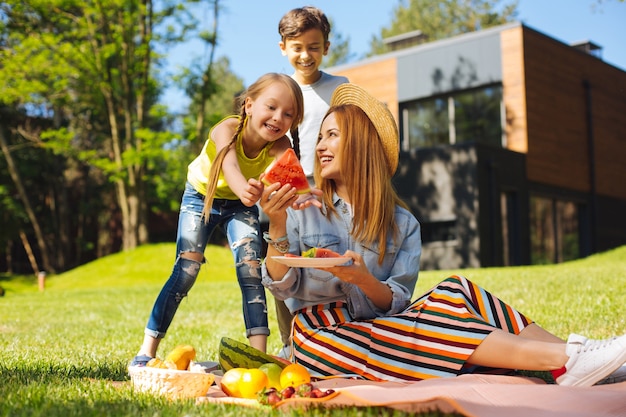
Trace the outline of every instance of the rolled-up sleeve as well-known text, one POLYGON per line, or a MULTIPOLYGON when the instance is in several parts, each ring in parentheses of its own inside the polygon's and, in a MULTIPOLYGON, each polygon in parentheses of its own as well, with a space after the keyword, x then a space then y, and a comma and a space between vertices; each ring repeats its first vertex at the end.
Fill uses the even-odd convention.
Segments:
POLYGON ((281 280, 273 280, 268 273, 266 264, 263 261, 262 268, 262 285, 270 291, 274 297, 280 300, 284 300, 294 295, 294 294, 297 289, 296 285, 299 280, 300 272, 300 268, 289 268, 287 272, 281 280))

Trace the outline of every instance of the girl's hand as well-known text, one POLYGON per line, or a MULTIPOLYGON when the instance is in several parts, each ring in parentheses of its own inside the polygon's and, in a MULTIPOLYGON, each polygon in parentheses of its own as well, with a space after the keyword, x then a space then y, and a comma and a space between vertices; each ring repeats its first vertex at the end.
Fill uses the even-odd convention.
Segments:
POLYGON ((251 177, 247 182, 247 184, 243 190, 240 199, 245 206, 250 207, 254 205, 261 198, 264 187, 262 182, 251 177))

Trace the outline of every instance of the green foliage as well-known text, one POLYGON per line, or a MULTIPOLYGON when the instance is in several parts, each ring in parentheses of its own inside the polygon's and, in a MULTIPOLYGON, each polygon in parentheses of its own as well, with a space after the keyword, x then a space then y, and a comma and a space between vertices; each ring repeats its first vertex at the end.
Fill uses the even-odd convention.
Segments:
MULTIPOLYGON (((260 410, 242 407, 196 404, 192 401, 169 402, 161 398, 133 393, 125 367, 139 347, 148 313, 174 262, 175 244, 148 245, 110 256, 47 279, 45 292, 38 291, 35 277, 0 277, 0 284, 8 291, 0 300, 0 381, 0 416, 155 416, 257 416, 260 410)), ((626 285, 623 266, 626 262, 626 246, 604 253, 560 265, 422 272, 416 290, 416 296, 452 273, 464 274, 562 338, 575 331, 595 338, 623 333, 625 327, 626 285)), ((200 360, 216 360, 220 339, 224 336, 245 342, 240 296, 229 248, 210 245, 205 252, 208 262, 202 269, 196 285, 181 305, 168 335, 160 345, 160 356, 182 343, 194 345, 200 360)), ((306 411, 272 412, 273 415, 312 416, 405 416, 409 414, 380 409, 320 409, 306 411)), ((271 335, 268 348, 271 353, 280 347, 272 297, 268 295, 271 335)), ((420 416, 444 416, 440 412, 420 416)))
POLYGON ((335 24, 333 20, 328 18, 332 28, 329 39, 330 43, 329 51, 328 55, 324 58, 323 67, 331 67, 343 64, 348 62, 352 59, 354 54, 350 53, 349 37, 344 39, 343 35, 335 29, 335 24))
POLYGON ((380 36, 373 36, 370 45, 368 56, 384 53, 388 51, 382 39, 418 30, 427 36, 427 41, 432 41, 483 29, 512 21, 516 17, 518 0, 411 0, 405 1, 401 0, 395 8, 393 20, 389 26, 381 30, 380 36))
MULTIPOLYGON (((180 136, 172 131, 173 121, 165 106, 156 103, 164 82, 159 77, 163 56, 161 51, 172 43, 180 42, 200 24, 186 9, 190 1, 165 0, 160 2, 111 0, 82 2, 63 0, 10 0, 0 3, 0 36, 4 42, 0 52, 0 102, 24 114, 11 120, 12 137, 7 139, 11 147, 22 140, 19 135, 27 137, 33 147, 54 153, 61 169, 44 172, 48 176, 40 183, 43 190, 54 189, 56 194, 46 195, 36 187, 27 187, 30 199, 47 199, 49 207, 58 208, 58 213, 36 212, 34 218, 46 215, 59 216, 59 223, 47 223, 62 242, 77 242, 87 238, 86 245, 93 247, 103 243, 110 246, 98 248, 106 254, 115 249, 112 242, 87 236, 69 236, 61 234, 85 229, 97 222, 113 224, 119 212, 124 248, 147 239, 147 210, 168 211, 177 208, 179 194, 173 189, 183 187, 186 164, 193 158, 170 150, 174 144, 182 142, 180 136), (68 209, 94 189, 93 195, 100 195, 100 185, 105 189, 106 197, 78 206, 93 209, 87 213, 68 209), (70 212, 79 216, 62 216, 70 212), (132 207, 135 201, 142 203, 132 207)), ((73 251, 67 245, 60 254, 48 254, 60 263, 56 267, 62 270, 74 264, 73 251)), ((25 184, 35 182, 31 175, 23 175, 25 184)), ((13 232, 7 239, 18 240, 13 232)), ((40 247, 39 252, 47 253, 46 248, 40 247)))

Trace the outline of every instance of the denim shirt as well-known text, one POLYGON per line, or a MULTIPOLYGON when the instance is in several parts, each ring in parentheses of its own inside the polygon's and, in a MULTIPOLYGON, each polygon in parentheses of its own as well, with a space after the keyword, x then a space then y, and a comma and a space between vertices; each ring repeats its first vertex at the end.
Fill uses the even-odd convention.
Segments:
POLYGON ((287 227, 290 244, 289 253, 300 255, 304 251, 314 247, 326 248, 342 254, 347 250, 355 251, 361 255, 371 274, 389 286, 393 294, 390 310, 386 311, 377 308, 356 285, 344 282, 328 272, 313 268, 290 268, 281 280, 275 281, 269 276, 264 262, 262 269, 262 284, 278 299, 283 300, 292 313, 309 306, 341 301, 346 302, 353 319, 366 319, 395 314, 403 310, 410 302, 418 278, 421 243, 420 225, 415 217, 407 210, 397 205, 395 215, 398 232, 395 242, 392 235, 387 239, 383 264, 378 264, 379 248, 365 246, 354 240, 351 235, 352 219, 348 205, 335 194, 334 204, 339 215, 326 218, 320 209, 313 206, 303 210, 288 209, 287 227))

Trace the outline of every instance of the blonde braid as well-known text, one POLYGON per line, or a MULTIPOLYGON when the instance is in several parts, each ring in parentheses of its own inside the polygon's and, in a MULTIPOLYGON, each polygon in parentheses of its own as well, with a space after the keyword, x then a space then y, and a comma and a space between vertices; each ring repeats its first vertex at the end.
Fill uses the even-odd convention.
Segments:
POLYGON ((228 145, 221 149, 217 154, 214 161, 212 162, 207 183, 207 187, 202 215, 206 224, 209 222, 212 205, 223 163, 227 153, 235 145, 237 138, 242 131, 246 121, 247 116, 245 110, 245 101, 242 100, 239 123, 228 145))

